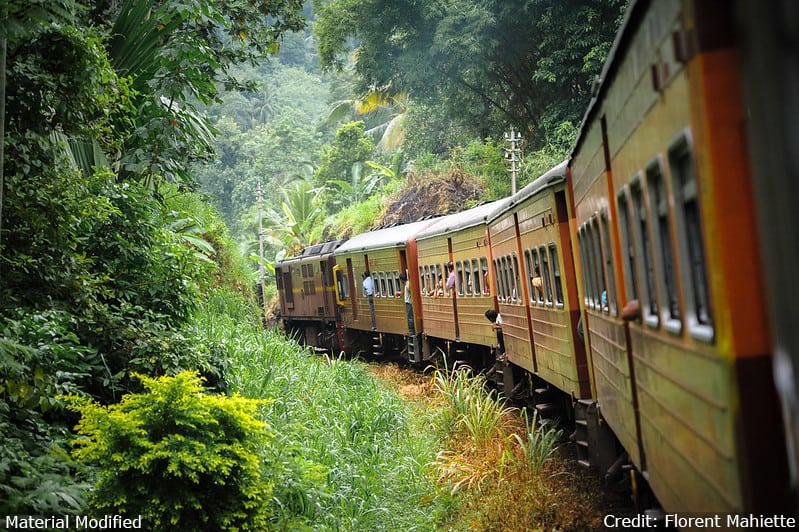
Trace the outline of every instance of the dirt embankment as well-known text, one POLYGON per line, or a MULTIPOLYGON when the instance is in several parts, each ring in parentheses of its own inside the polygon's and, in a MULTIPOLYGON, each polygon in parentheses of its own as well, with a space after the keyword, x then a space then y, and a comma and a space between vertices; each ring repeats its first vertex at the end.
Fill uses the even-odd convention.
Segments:
POLYGON ((430 217, 455 213, 479 203, 485 195, 485 187, 481 179, 456 169, 452 169, 444 173, 426 172, 422 175, 410 172, 405 188, 387 202, 387 207, 375 223, 375 227, 411 222, 430 217))

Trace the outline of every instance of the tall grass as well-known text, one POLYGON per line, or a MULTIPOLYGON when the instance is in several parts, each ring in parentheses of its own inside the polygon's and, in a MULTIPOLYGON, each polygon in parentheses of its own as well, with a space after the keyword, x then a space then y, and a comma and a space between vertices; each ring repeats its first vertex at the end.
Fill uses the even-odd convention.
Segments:
POLYGON ((281 471, 276 483, 272 512, 275 529, 298 530, 354 530, 363 531, 432 530, 446 500, 426 473, 425 465, 432 459, 434 437, 413 429, 407 405, 375 381, 364 364, 317 356, 275 330, 263 331, 247 305, 236 301, 234 295, 221 293, 209 298, 195 321, 194 332, 200 342, 213 346, 229 359, 226 381, 230 389, 250 398, 273 399, 262 408, 262 415, 275 434, 272 446, 264 452, 274 469, 281 471))
POLYGON ((443 409, 440 416, 439 431, 444 434, 456 434, 460 431, 465 431, 474 445, 481 446, 494 438, 501 430, 501 424, 503 417, 514 410, 504 407, 498 399, 487 392, 485 378, 481 375, 473 375, 469 369, 465 368, 449 372, 445 370, 438 370, 435 374, 435 386, 438 391, 445 399, 447 407, 443 409))
POLYGON ((522 413, 525 420, 526 432, 526 438, 523 438, 517 434, 513 434, 520 447, 526 463, 534 473, 539 471, 545 462, 552 457, 557 449, 558 443, 563 435, 563 431, 552 427, 542 426, 538 424, 538 412, 534 411, 532 423, 528 417, 527 410, 523 408, 522 413))

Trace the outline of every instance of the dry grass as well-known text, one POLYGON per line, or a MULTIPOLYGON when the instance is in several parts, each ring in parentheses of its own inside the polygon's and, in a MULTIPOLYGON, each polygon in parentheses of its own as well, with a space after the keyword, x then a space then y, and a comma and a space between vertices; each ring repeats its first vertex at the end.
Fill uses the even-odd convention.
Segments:
MULTIPOLYGON (((547 462, 536 472, 527 466, 523 452, 514 434, 525 440, 527 435, 524 419, 515 410, 505 414, 495 435, 477 447, 466 434, 459 433, 448 439, 430 467, 431 474, 441 486, 450 491, 458 499, 458 508, 440 528, 453 531, 508 531, 517 532, 547 530, 577 531, 602 529, 602 497, 598 480, 561 453, 547 462)), ((370 370, 405 400, 415 403, 414 407, 431 415, 444 404, 430 375, 423 375, 391 365, 373 365, 370 370)))

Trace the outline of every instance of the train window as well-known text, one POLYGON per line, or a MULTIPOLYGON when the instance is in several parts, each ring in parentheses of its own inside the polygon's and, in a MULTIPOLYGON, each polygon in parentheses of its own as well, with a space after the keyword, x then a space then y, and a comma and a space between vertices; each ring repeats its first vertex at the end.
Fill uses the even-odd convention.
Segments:
POLYGON ((463 288, 465 295, 469 296, 473 295, 473 284, 471 264, 469 260, 463 261, 464 279, 464 286, 463 288))
POLYGON ((618 315, 616 300, 615 271, 613 263, 613 257, 607 213, 603 210, 600 214, 600 220, 602 243, 604 251, 605 269, 607 280, 607 288, 605 304, 608 312, 614 316, 618 315))
POLYGON ((495 291, 497 298, 501 300, 502 296, 502 292, 501 288, 500 277, 499 259, 495 259, 493 262, 494 273, 495 291))
POLYGON ((630 218, 628 201, 624 189, 617 196, 621 242, 622 249, 624 254, 623 261, 622 259, 626 291, 628 300, 638 299, 638 292, 636 278, 636 267, 634 250, 630 232, 630 218))
POLYGON ((541 246, 539 249, 539 256, 541 263, 541 275, 543 279, 544 290, 544 298, 547 306, 552 306, 552 296, 550 272, 550 267, 545 247, 541 246))
POLYGON ((586 307, 591 308, 591 301, 589 295, 590 288, 588 280, 589 278, 588 274, 589 268, 587 254, 584 250, 586 250, 585 239, 585 230, 583 225, 578 229, 577 236, 577 242, 580 256, 583 287, 584 303, 586 307))
POLYGON ((399 285, 395 281, 397 274, 396 272, 387 272, 388 293, 387 291, 388 297, 394 297, 399 285))
POLYGON ((644 319, 647 324, 653 327, 659 327, 659 309, 655 291, 654 269, 648 222, 642 187, 638 177, 631 185, 631 192, 633 207, 634 224, 633 224, 637 254, 642 257, 642 263, 638 266, 644 270, 639 273, 645 283, 645 291, 642 295, 644 300, 639 303, 644 314, 644 319))
POLYGON ((374 297, 382 297, 382 294, 380 284, 380 279, 379 272, 374 272, 376 273, 372 273, 373 287, 373 293, 374 297))
POLYGON ((504 257, 502 257, 498 260, 496 272, 497 276, 497 290, 498 296, 501 301, 505 301, 507 292, 506 287, 507 287, 506 268, 506 261, 504 257))
POLYGON ((588 266, 587 276, 588 280, 588 287, 587 291, 589 298, 589 308, 599 311, 601 308, 599 304, 599 282, 596 251, 593 227, 590 222, 585 224, 584 231, 585 254, 586 254, 588 266))
POLYGON ((472 259, 472 291, 473 295, 478 296, 482 295, 482 290, 481 277, 479 263, 478 259, 472 259))
POLYGON ((562 287, 562 283, 556 244, 550 242, 549 247, 549 255, 552 266, 554 285, 555 302, 558 307, 562 308, 564 303, 562 287))
POLYGON ((488 268, 488 262, 486 257, 481 257, 480 262, 480 269, 482 273, 483 291, 483 295, 490 295, 489 273, 488 268))
POLYGON ((529 298, 529 303, 535 305, 535 295, 534 288, 532 283, 533 275, 533 271, 531 253, 529 249, 524 251, 524 262, 528 288, 529 298))
POLYGON ((605 282, 605 261, 602 250, 601 239, 601 234, 599 230, 599 225, 597 219, 593 218, 591 224, 592 246, 594 251, 595 265, 595 279, 596 285, 595 296, 597 299, 595 300, 597 311, 608 312, 607 301, 607 288, 605 282))
POLYGON ((336 269, 334 274, 338 292, 339 297, 343 300, 349 298, 349 287, 347 275, 343 271, 342 269, 336 269))
POLYGON ((503 278, 504 293, 504 297, 506 302, 510 302, 511 296, 512 285, 511 268, 509 258, 508 256, 502 258, 503 278))
POLYGON ((653 214, 653 221, 656 225, 653 229, 654 243, 659 265, 659 291, 664 304, 662 309, 664 326, 667 331, 678 334, 682 331, 681 317, 677 292, 675 263, 671 237, 671 223, 668 202, 668 197, 661 167, 660 157, 655 159, 647 166, 646 173, 650 204, 653 214))
POLYGON ((463 262, 459 261, 455 263, 455 269, 458 280, 458 295, 461 296, 463 295, 463 287, 464 283, 463 276, 463 262))
POLYGON ((512 259, 512 279, 513 283, 511 295, 512 301, 516 302, 523 303, 521 297, 521 289, 518 258, 516 254, 513 254, 512 259))
POLYGON ((535 287, 535 282, 534 285, 534 289, 536 294, 536 298, 539 303, 543 304, 544 300, 543 283, 543 279, 541 276, 541 266, 537 249, 532 249, 533 267, 533 276, 541 278, 540 281, 539 286, 535 287))
POLYGON ((711 342, 714 334, 709 295, 703 237, 701 229, 701 220, 697 193, 697 184, 693 156, 687 134, 682 134, 669 148, 669 164, 675 180, 674 186, 676 222, 682 269, 688 275, 688 286, 685 295, 686 322, 690 335, 702 341, 711 342))

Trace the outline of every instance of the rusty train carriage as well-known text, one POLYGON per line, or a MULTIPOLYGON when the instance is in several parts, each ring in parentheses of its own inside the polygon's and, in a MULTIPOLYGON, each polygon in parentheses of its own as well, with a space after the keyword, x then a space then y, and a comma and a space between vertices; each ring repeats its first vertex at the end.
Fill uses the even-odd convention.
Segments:
POLYGON ((779 505, 778 500, 750 491, 751 480, 766 469, 778 479, 780 448, 779 422, 771 424, 778 407, 762 384, 771 380, 758 257, 745 147, 740 133, 744 119, 739 94, 734 49, 729 47, 730 20, 712 10, 712 2, 683 3, 677 1, 637 2, 628 13, 626 25, 603 72, 603 88, 589 111, 575 150, 572 171, 583 294, 598 401, 604 415, 638 467, 643 471, 662 504, 671 511, 733 512, 779 505), (642 317, 629 325, 629 342, 625 342, 617 304, 638 300, 642 317), (739 436, 742 430, 759 436, 756 447, 739 436), (774 459, 757 466, 760 451, 773 452, 774 459))
POLYGON ((299 335, 305 343, 335 351, 341 348, 336 331, 336 325, 338 316, 332 271, 334 265, 333 252, 343 241, 339 240, 306 247, 299 256, 282 261, 276 268, 276 278, 282 318, 291 334, 299 335))

